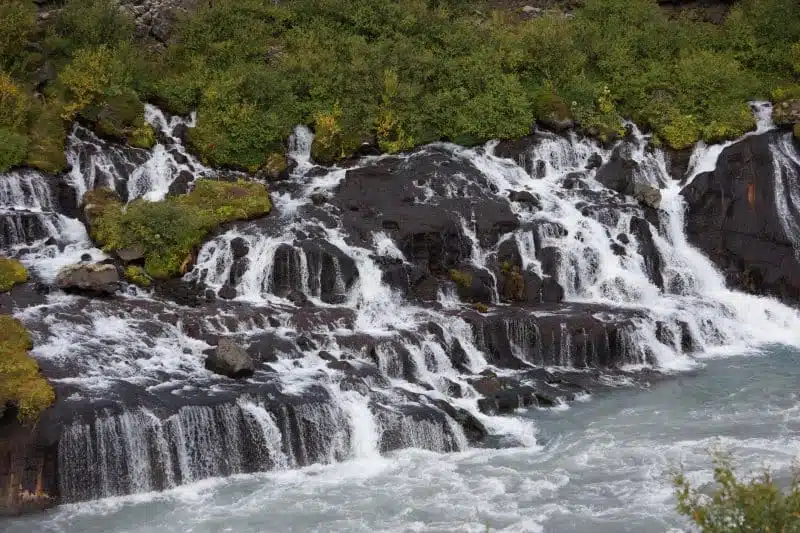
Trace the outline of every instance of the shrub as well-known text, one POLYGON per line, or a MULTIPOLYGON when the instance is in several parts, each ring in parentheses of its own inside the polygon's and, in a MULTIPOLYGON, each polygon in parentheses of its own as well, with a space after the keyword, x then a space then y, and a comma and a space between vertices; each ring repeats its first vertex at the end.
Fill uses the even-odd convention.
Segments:
POLYGON ((58 173, 66 167, 66 160, 64 152, 64 147, 67 135, 66 124, 61 117, 61 105, 58 101, 49 103, 38 103, 33 106, 32 113, 32 122, 28 135, 28 151, 25 164, 32 167, 51 173, 58 173))
POLYGON ((715 486, 711 494, 707 495, 691 485, 683 474, 676 474, 673 479, 677 501, 677 510, 683 515, 689 517, 702 533, 728 533, 734 531, 745 533, 792 533, 800 531, 800 474, 795 473, 787 491, 783 492, 775 481, 771 473, 765 472, 755 478, 745 481, 737 478, 728 455, 716 452, 713 456, 715 486))
POLYGON ((123 14, 117 3, 112 0, 67 0, 55 19, 51 29, 47 44, 52 53, 61 54, 68 57, 80 49, 104 46, 112 46, 122 41, 132 41, 134 37, 134 25, 132 20, 123 14))
POLYGON ((8 292, 14 285, 27 282, 28 280, 28 273, 25 267, 17 260, 0 256, 0 292, 8 292))
POLYGON ((36 9, 34 3, 26 0, 4 0, 0 5, 0 70, 13 71, 20 67, 20 60, 23 50, 35 28, 36 18, 36 9))
POLYGON ((31 421, 38 417, 39 413, 51 405, 55 399, 54 391, 47 381, 40 375, 38 366, 35 360, 30 357, 27 352, 32 346, 30 336, 27 331, 19 321, 8 315, 0 315, 0 412, 7 403, 12 403, 17 407, 19 420, 24 421, 31 421))
POLYGON ((15 132, 6 128, 0 127, 0 172, 5 172, 13 167, 21 165, 25 161, 28 147, 28 138, 24 135, 15 132))
MULTIPOLYGON (((156 202, 149 202, 141 199, 135 200, 126 206, 121 203, 116 193, 107 189, 100 189, 88 192, 84 197, 85 208, 92 238, 108 251, 125 248, 140 247, 145 251, 144 274, 154 279, 164 279, 184 273, 191 260, 192 254, 211 230, 220 224, 237 220, 244 220, 268 214, 272 207, 266 187, 258 183, 241 181, 230 182, 207 179, 197 180, 193 192, 156 202)), ((131 271, 129 279, 137 283, 142 280, 139 271, 131 271)))

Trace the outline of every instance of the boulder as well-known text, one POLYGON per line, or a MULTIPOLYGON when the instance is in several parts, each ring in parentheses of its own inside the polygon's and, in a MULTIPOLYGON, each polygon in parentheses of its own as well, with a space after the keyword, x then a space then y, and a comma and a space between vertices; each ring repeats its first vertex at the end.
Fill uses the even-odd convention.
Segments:
POLYGON ((126 248, 122 248, 115 251, 115 253, 119 259, 126 263, 143 259, 145 255, 145 251, 142 245, 136 245, 126 248))
POLYGON ((80 292, 99 295, 110 295, 117 291, 120 281, 119 273, 114 265, 93 263, 95 264, 76 264, 63 267, 58 273, 55 282, 59 289, 69 292, 80 292))
POLYGON ((241 378, 245 378, 253 375, 255 368, 253 360, 248 354, 246 350, 229 337, 220 338, 217 346, 211 354, 205 359, 205 367, 212 372, 236 379, 241 378))

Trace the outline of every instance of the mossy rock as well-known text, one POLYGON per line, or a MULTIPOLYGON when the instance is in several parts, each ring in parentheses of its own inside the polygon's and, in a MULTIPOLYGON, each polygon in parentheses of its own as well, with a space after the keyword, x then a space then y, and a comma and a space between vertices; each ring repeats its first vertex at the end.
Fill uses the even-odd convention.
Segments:
POLYGON ((268 154, 265 160, 264 171, 269 179, 274 180, 280 179, 283 174, 288 170, 288 158, 284 153, 278 152, 273 152, 268 154))
POLYGON ((28 273, 25 267, 17 260, 0 256, 0 292, 8 292, 14 285, 24 283, 28 281, 28 273))
POLYGON ((793 131, 794 137, 799 140, 800 140, 800 122, 794 124, 793 131))
POLYGON ((568 105, 564 101, 555 91, 550 88, 544 87, 534 93, 533 100, 533 109, 536 120, 548 126, 563 127, 571 126, 573 117, 568 105))
POLYGON ((503 269, 504 278, 503 291, 503 295, 506 300, 513 301, 520 301, 524 300, 525 294, 525 282, 518 266, 515 265, 507 269, 503 269))
POLYGON ((183 274, 191 264, 194 253, 209 233, 220 224, 240 220, 247 220, 268 214, 272 207, 268 192, 264 185, 256 182, 199 179, 191 192, 156 202, 149 202, 139 198, 124 207, 116 193, 108 189, 100 189, 88 192, 84 197, 86 218, 89 222, 91 236, 105 250, 111 252, 122 249, 138 248, 144 251, 144 272, 125 272, 128 279, 140 285, 145 282, 145 275, 155 279, 165 279, 183 274))
POLYGON ((125 277, 129 282, 141 287, 148 287, 152 284, 152 280, 143 267, 135 265, 130 265, 125 268, 125 277))
POLYGON ((93 124, 96 131, 102 136, 126 142, 132 146, 145 149, 150 149, 155 145, 156 141, 155 133, 150 125, 145 122, 143 109, 143 105, 136 94, 131 91, 114 97, 104 100, 81 111, 81 117, 93 124))
POLYGON ((472 285, 472 276, 469 274, 457 269, 450 269, 448 273, 450 279, 457 284, 460 288, 465 289, 469 289, 472 285))
POLYGON ((27 352, 32 346, 30 335, 21 323, 9 315, 0 315, 0 407, 10 403, 17 407, 18 415, 21 421, 31 421, 37 418, 40 412, 50 406, 55 401, 55 392, 48 382, 40 375, 38 364, 27 352))
POLYGON ((473 309, 480 313, 484 314, 489 312, 489 307, 487 304, 481 303, 476 303, 474 304, 473 305, 473 309))

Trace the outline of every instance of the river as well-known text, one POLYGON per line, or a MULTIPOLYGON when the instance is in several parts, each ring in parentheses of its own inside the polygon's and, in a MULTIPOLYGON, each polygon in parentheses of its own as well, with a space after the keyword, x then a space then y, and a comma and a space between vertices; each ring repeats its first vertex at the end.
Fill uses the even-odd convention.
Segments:
POLYGON ((331 465, 260 474, 211 479, 160 493, 148 493, 63 506, 43 514, 9 522, 6 533, 48 532, 69 533, 157 533, 420 532, 430 533, 493 532, 657 533, 682 531, 688 525, 675 511, 669 472, 681 464, 695 483, 710 481, 709 449, 716 446, 731 451, 744 473, 767 465, 786 475, 800 452, 800 352, 775 345, 760 352, 709 359, 700 368, 657 383, 648 388, 623 388, 586 398, 566 409, 532 410, 518 413, 515 420, 535 431, 536 446, 503 449, 476 449, 454 454, 440 454, 414 449, 331 465))

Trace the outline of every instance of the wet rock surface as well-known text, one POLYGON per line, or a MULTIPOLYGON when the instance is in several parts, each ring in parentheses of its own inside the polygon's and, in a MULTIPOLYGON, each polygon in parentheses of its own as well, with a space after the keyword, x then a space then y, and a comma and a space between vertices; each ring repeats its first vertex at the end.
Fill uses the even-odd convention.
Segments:
POLYGON ((76 264, 64 267, 59 271, 55 281, 56 286, 60 289, 69 292, 80 292, 99 295, 111 295, 119 288, 120 277, 116 267, 112 264, 76 264))
MULTIPOLYGON (((670 228, 677 211, 664 194, 656 203, 641 186, 666 187, 670 177, 634 134, 610 151, 589 142, 543 133, 470 151, 448 144, 431 145, 409 154, 352 160, 346 169, 315 166, 303 150, 292 153, 291 175, 270 184, 275 206, 270 217, 220 227, 197 252, 194 267, 181 279, 157 281, 147 291, 131 287, 109 299, 50 290, 59 268, 83 260, 65 272, 80 277, 99 267, 104 277, 116 270, 90 242, 78 218, 82 193, 93 187, 113 187, 124 199, 155 198, 189 189, 196 177, 211 173, 182 149, 187 122, 147 109, 167 155, 163 174, 145 172, 151 153, 116 146, 76 127, 69 140, 74 176, 9 175, 21 185, 2 194, 2 250, 31 264, 33 281, 0 296, 0 310, 17 314, 34 336, 34 356, 57 390, 57 403, 44 414, 31 437, 13 437, 18 446, 0 474, 34 463, 21 484, 28 491, 41 484, 54 502, 68 502, 168 488, 209 477, 341 461, 362 449, 367 432, 377 453, 411 446, 441 452, 520 441, 498 433, 491 417, 512 415, 518 409, 546 409, 622 385, 643 387, 661 378, 662 363, 689 362, 692 353, 737 338, 728 316, 717 324, 706 309, 733 311, 697 292, 699 274, 670 228)), ((722 160, 714 175, 700 176, 685 190, 689 236, 707 250, 704 239, 722 235, 728 254, 747 232, 791 246, 765 190, 758 217, 744 211, 747 191, 732 177, 740 163, 722 160), (741 226, 713 226, 728 217, 741 226)), ((792 287, 791 265, 780 263, 778 280, 754 288, 792 287)), ((771 153, 779 137, 771 133, 762 147, 753 136, 751 154, 771 153)), ((292 146, 310 146, 310 132, 298 129, 292 146)), ((117 281, 103 278, 90 286, 109 287, 117 281)), ((141 261, 136 249, 118 260, 141 261)), ((770 162, 759 158, 759 178, 770 162)))
POLYGON ((686 219, 689 239, 709 256, 724 274, 729 284, 740 289, 757 294, 769 294, 792 303, 800 302, 800 262, 796 253, 800 242, 800 212, 796 201, 800 190, 800 158, 797 151, 798 142, 792 139, 790 133, 774 131, 764 134, 751 136, 725 149, 720 155, 716 170, 699 175, 682 191, 688 207, 686 219))

